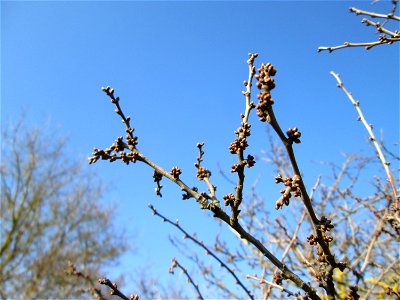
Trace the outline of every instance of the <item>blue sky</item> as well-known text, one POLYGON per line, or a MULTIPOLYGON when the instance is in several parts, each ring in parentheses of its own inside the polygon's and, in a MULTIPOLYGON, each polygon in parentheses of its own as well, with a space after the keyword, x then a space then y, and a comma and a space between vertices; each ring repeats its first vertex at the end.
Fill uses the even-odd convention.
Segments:
MULTIPOLYGON (((362 18, 349 13, 347 8, 353 5, 363 9, 387 12, 391 6, 389 0, 372 5, 369 1, 338 1, 176 2, 115 2, 1 1, 1 125, 17 119, 23 110, 27 114, 27 124, 38 124, 49 119, 62 135, 67 135, 70 141, 68 150, 71 156, 83 161, 90 155, 93 147, 106 148, 125 130, 107 97, 99 88, 108 85, 114 87, 125 112, 132 116, 132 124, 139 138, 139 150, 167 170, 178 164, 183 170, 182 178, 191 186, 197 185, 206 190, 195 178, 196 142, 205 141, 205 164, 214 174, 212 178, 219 189, 220 196, 234 190, 218 173, 218 164, 227 172, 237 158, 229 153, 228 146, 235 137, 234 130, 241 125, 239 114, 244 110, 243 81, 248 77, 247 52, 259 52, 258 64, 270 61, 277 67, 276 88, 273 92, 276 114, 283 128, 298 126, 303 134, 302 143, 295 149, 307 183, 311 186, 319 174, 328 175, 329 171, 315 161, 342 161, 341 152, 371 154, 365 130, 356 120, 356 112, 329 73, 331 69, 340 74, 345 84, 361 102, 362 108, 368 120, 375 125, 377 134, 383 128, 385 141, 393 151, 398 151, 392 145, 399 141, 399 45, 377 47, 367 51, 361 48, 317 53, 318 46, 332 46, 348 41, 358 42, 376 40, 375 30, 360 23, 362 18)), ((110 187, 104 197, 104 201, 116 201, 119 215, 114 221, 126 230, 137 249, 136 253, 125 257, 118 269, 124 273, 146 264, 158 276, 169 278, 167 272, 171 258, 177 254, 168 242, 169 227, 152 217, 146 204, 151 203, 172 219, 178 218, 190 232, 205 233, 203 239, 213 240, 207 233, 214 227, 203 224, 210 221, 193 201, 182 202, 177 188, 164 181, 164 198, 155 197, 151 170, 141 165, 126 166, 118 163, 99 162, 93 167, 110 187)), ((257 177, 262 181, 258 190, 274 203, 278 193, 273 181, 272 169, 260 161, 248 176, 249 187, 257 177)), ((253 114, 250 120, 254 132, 249 140, 249 153, 260 155, 262 150, 269 149, 264 126, 253 114)))

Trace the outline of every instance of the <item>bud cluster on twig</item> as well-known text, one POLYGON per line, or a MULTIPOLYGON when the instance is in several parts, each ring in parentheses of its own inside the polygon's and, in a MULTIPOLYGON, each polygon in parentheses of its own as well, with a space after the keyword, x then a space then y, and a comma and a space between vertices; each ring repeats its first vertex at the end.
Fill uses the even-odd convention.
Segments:
POLYGON ((285 188, 280 191, 282 195, 277 201, 275 207, 277 210, 283 207, 283 205, 289 206, 290 202, 289 198, 290 199, 293 193, 294 198, 295 197, 301 197, 300 182, 301 180, 299 176, 295 175, 292 177, 287 177, 283 178, 280 174, 279 175, 275 177, 275 181, 278 185, 278 183, 283 183, 285 187, 285 188))
POLYGON ((157 187, 156 186, 155 191, 157 196, 162 197, 161 190, 163 186, 162 186, 160 182, 161 182, 163 176, 155 170, 154 169, 153 178, 155 183, 156 181, 157 187))
POLYGON ((258 70, 259 74, 255 75, 256 79, 258 80, 257 85, 256 83, 257 88, 261 90, 257 97, 259 99, 259 103, 256 106, 257 114, 262 122, 267 122, 269 115, 268 111, 270 107, 274 104, 270 91, 275 88, 275 80, 271 77, 276 75, 276 70, 271 63, 264 64, 264 62, 258 70))

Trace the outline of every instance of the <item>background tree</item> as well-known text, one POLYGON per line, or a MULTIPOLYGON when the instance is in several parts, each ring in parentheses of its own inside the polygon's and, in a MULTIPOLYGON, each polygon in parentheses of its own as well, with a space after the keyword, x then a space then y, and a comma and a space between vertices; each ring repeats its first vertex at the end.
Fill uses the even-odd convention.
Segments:
POLYGON ((86 169, 81 162, 72 160, 66 151, 67 143, 53 131, 45 127, 40 128, 31 128, 24 125, 24 118, 15 127, 9 126, 2 131, 1 189, 1 228, 0 265, 1 299, 23 299, 52 298, 64 299, 78 296, 79 292, 91 288, 90 280, 80 281, 72 276, 64 276, 69 260, 90 275, 98 274, 117 259, 128 248, 121 233, 116 231, 112 223, 113 209, 109 204, 105 205, 101 200, 104 189, 96 174, 86 169))

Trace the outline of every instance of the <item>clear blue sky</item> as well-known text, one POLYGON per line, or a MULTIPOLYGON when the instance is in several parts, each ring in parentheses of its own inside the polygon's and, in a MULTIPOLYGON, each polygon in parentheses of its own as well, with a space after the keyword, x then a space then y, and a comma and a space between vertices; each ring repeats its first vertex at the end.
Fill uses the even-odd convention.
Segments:
MULTIPOLYGON (((329 175, 329 171, 314 161, 343 161, 339 152, 371 154, 365 130, 356 120, 355 110, 339 89, 329 71, 333 70, 340 73, 343 81, 361 103, 368 120, 375 125, 376 133, 383 127, 385 139, 389 146, 399 141, 399 45, 381 46, 368 51, 361 48, 347 49, 332 53, 317 53, 318 46, 332 46, 348 41, 360 42, 376 39, 375 30, 360 23, 362 18, 349 13, 347 8, 353 5, 363 9, 387 12, 391 6, 390 1, 381 2, 372 6, 369 1, 249 2, 35 2, 1 1, 1 124, 18 119, 22 111, 26 112, 29 124, 39 124, 48 118, 70 140, 68 152, 77 159, 86 160, 94 147, 106 148, 125 131, 109 100, 100 88, 107 85, 114 87, 126 113, 132 115, 132 124, 139 138, 139 148, 147 156, 167 170, 178 164, 183 170, 182 178, 189 184, 206 189, 195 177, 196 142, 205 141, 205 166, 214 171, 212 179, 219 188, 219 197, 234 190, 218 173, 218 164, 229 174, 230 165, 237 160, 227 149, 234 137, 234 130, 241 125, 239 115, 244 110, 243 81, 248 75, 247 52, 259 52, 258 63, 271 61, 278 70, 276 78, 277 87, 273 92, 276 114, 283 128, 298 126, 303 134, 302 143, 295 148, 307 182, 311 186, 319 174, 329 175)), ((130 243, 136 245, 137 252, 124 258, 117 271, 133 274, 132 270, 150 265, 150 274, 169 279, 167 272, 171 258, 178 254, 168 242, 169 227, 151 215, 147 206, 150 202, 172 219, 179 218, 190 233, 195 231, 205 240, 213 240, 210 234, 216 227, 203 225, 209 220, 193 201, 181 202, 179 190, 164 180, 164 198, 155 197, 151 170, 145 166, 98 162, 93 168, 111 187, 104 197, 105 201, 115 201, 118 205, 118 215, 114 220, 131 236, 130 243)), ((258 191, 270 199, 272 211, 278 193, 273 181, 272 169, 260 161, 248 176, 249 187, 257 177, 261 182, 258 191)), ((249 153, 260 155, 268 147, 264 125, 252 114, 253 133, 249 140, 249 153)))

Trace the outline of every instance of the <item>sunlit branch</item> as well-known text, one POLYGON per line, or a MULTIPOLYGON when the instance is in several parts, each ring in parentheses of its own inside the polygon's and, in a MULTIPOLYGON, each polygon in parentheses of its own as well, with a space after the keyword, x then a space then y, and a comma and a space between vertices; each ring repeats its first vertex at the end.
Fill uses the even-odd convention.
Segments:
POLYGON ((358 120, 362 122, 368 133, 370 138, 370 140, 373 144, 377 152, 379 158, 386 173, 388 181, 392 190, 393 196, 394 197, 393 206, 394 210, 397 210, 399 206, 399 199, 397 189, 395 186, 394 178, 389 166, 390 164, 386 159, 380 146, 373 132, 373 126, 367 122, 362 111, 360 107, 360 101, 356 101, 353 97, 351 92, 346 89, 341 80, 339 74, 332 71, 329 73, 336 79, 338 83, 338 87, 344 92, 350 101, 354 106, 359 116, 358 120))

